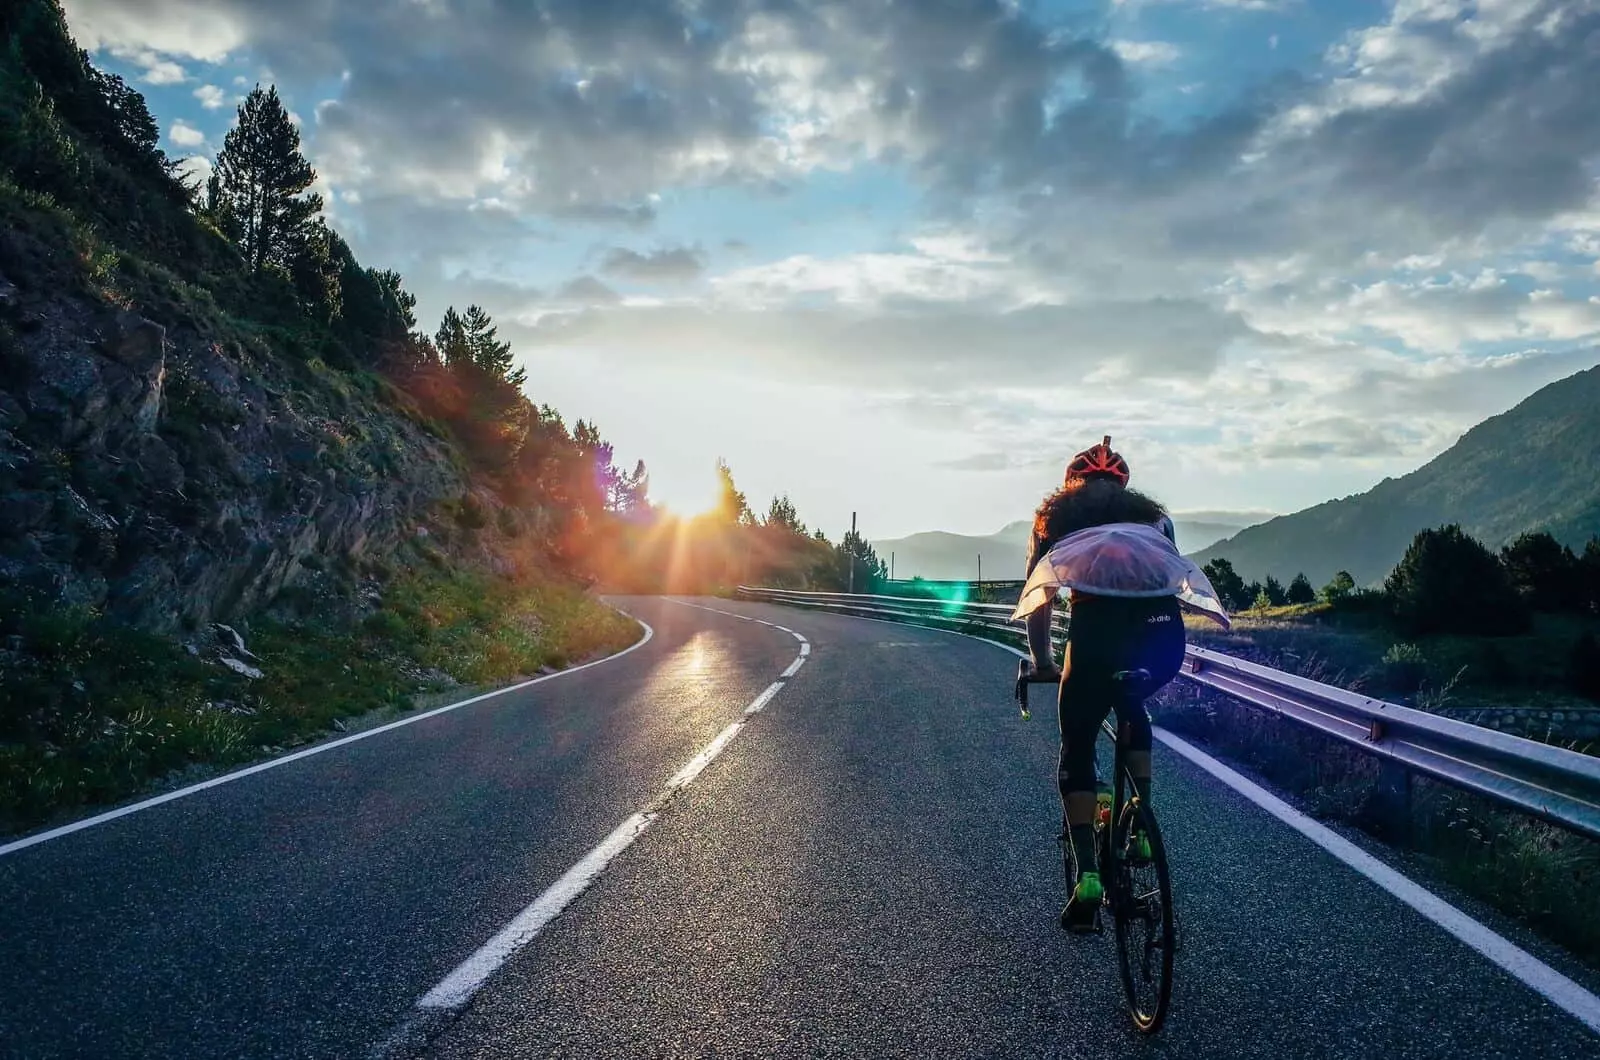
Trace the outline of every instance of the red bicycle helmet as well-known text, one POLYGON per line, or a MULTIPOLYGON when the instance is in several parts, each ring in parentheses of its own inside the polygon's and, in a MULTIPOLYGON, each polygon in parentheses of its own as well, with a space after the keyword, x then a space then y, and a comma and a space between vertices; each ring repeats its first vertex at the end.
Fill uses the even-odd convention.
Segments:
POLYGON ((1103 442, 1077 454, 1067 466, 1066 475, 1067 479, 1097 475, 1107 475, 1117 480, 1120 485, 1126 486, 1130 477, 1129 466, 1122 456, 1110 448, 1111 437, 1107 435, 1103 437, 1103 442))

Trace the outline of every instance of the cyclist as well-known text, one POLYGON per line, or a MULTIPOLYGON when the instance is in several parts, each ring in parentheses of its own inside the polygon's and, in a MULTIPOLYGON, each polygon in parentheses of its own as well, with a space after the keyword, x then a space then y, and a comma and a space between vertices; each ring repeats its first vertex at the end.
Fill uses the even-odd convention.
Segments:
MULTIPOLYGON (((1029 647, 1036 675, 1059 680, 1058 712, 1061 745, 1057 777, 1064 817, 1062 838, 1071 850, 1074 886, 1060 925, 1073 933, 1091 930, 1103 893, 1094 851, 1094 822, 1098 788, 1094 755, 1098 728, 1119 698, 1116 673, 1144 669, 1150 676, 1138 691, 1147 696, 1173 679, 1182 665, 1186 641, 1179 596, 1226 624, 1226 618, 1203 574, 1177 552, 1173 523, 1161 503, 1129 487, 1130 467, 1105 436, 1103 442, 1077 454, 1067 466, 1064 482, 1037 509, 1028 557, 1028 578, 1014 618, 1026 617, 1029 647), (1062 668, 1055 667, 1049 629, 1058 588, 1068 586, 1071 618, 1062 668)), ((1153 730, 1141 701, 1119 711, 1119 738, 1126 741, 1126 759, 1138 797, 1149 805, 1153 730)), ((1134 837, 1136 855, 1143 836, 1134 837)))

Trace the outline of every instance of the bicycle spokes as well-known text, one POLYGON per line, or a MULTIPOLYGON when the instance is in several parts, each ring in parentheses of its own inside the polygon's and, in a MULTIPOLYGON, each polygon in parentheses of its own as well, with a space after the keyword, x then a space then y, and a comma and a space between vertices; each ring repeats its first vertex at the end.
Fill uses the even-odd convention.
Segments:
POLYGON ((1174 936, 1170 886, 1163 846, 1152 815, 1135 798, 1123 807, 1111 844, 1118 854, 1113 889, 1116 893, 1113 908, 1120 963, 1127 1000, 1136 1026, 1150 1034, 1164 1021, 1170 998, 1174 936))

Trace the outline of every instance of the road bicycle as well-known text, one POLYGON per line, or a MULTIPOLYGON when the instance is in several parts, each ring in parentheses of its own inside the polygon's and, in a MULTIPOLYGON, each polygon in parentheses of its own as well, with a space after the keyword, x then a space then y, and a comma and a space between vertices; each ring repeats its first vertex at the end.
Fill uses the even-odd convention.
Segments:
MULTIPOLYGON (((1150 673, 1138 668, 1113 674, 1119 695, 1113 706, 1118 727, 1102 722, 1102 730, 1112 738, 1114 747, 1113 782, 1110 803, 1097 802, 1095 825, 1097 861, 1102 880, 1107 882, 1101 910, 1096 910, 1094 931, 1102 934, 1101 911, 1109 914, 1114 927, 1123 985, 1133 1022, 1140 1031, 1151 1035, 1161 1028, 1169 1010, 1176 943, 1173 904, 1165 849, 1153 809, 1140 800, 1125 761, 1127 726, 1121 722, 1124 710, 1139 706, 1150 693, 1150 673), (1148 845, 1138 842, 1141 832, 1148 845)), ((1035 676, 1030 660, 1020 659, 1015 694, 1024 718, 1028 717, 1028 685, 1034 683, 1055 683, 1056 678, 1035 676)), ((1059 837, 1066 890, 1070 894, 1075 883, 1068 836, 1059 837)))

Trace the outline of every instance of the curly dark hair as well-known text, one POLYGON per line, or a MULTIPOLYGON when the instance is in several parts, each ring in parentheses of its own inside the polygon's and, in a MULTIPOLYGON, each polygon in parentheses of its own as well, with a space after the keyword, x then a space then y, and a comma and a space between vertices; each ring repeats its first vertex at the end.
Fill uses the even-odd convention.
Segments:
POLYGON ((1033 548, 1028 559, 1031 570, 1032 560, 1067 535, 1089 527, 1120 522, 1155 524, 1168 514, 1166 508, 1154 499, 1136 490, 1124 487, 1108 476, 1096 476, 1069 478, 1062 486, 1043 500, 1035 515, 1033 530, 1033 548))

